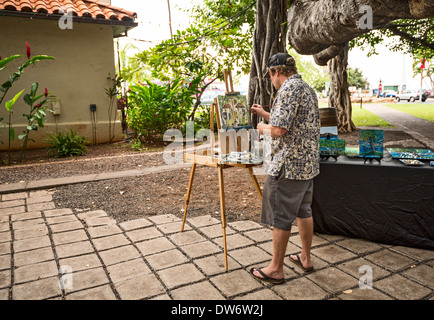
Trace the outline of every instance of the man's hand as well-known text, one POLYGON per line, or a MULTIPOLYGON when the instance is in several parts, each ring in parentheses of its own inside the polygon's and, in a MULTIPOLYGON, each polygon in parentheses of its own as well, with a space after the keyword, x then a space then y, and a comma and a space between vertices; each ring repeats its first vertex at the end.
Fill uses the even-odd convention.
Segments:
POLYGON ((251 108, 251 112, 252 114, 256 114, 260 117, 264 118, 265 120, 269 121, 270 113, 266 112, 263 108, 263 107, 257 104, 253 104, 251 108))

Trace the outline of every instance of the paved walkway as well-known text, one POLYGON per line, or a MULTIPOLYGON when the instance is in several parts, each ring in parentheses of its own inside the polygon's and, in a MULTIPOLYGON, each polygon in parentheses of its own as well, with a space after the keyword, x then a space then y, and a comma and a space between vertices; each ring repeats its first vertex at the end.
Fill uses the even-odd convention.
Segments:
POLYGON ((405 112, 399 111, 392 108, 387 107, 381 104, 364 104, 363 108, 377 115, 386 121, 393 125, 398 129, 406 132, 411 135, 416 139, 422 142, 428 146, 432 150, 434 150, 434 124, 433 122, 416 117, 405 112))
MULTIPOLYGON (((210 216, 204 216, 187 219, 185 231, 180 233, 181 219, 174 215, 148 216, 140 219, 119 223, 111 218, 103 211, 75 212, 68 208, 56 209, 50 191, 41 190, 4 194, 0 196, 0 300, 33 299, 172 299, 176 300, 203 299, 211 300, 244 299, 250 300, 335 299, 380 299, 419 300, 434 299, 434 251, 386 245, 338 236, 319 234, 314 234, 312 254, 316 272, 305 275, 286 258, 285 263, 285 284, 271 285, 253 279, 248 272, 252 266, 266 266, 271 258, 272 248, 271 229, 252 221, 230 222, 227 231, 229 271, 225 273, 222 249, 222 238, 220 221, 210 216), (372 289, 361 289, 358 282, 372 274, 372 289)), ((301 251, 296 225, 287 250, 288 255, 301 251)))

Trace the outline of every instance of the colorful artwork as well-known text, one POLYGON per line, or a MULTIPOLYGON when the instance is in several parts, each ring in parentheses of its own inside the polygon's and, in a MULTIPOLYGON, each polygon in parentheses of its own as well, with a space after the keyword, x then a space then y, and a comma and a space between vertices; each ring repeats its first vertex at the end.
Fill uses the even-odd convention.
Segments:
POLYGON ((368 158, 383 158, 383 130, 359 130, 359 153, 361 157, 368 158))
POLYGON ((338 139, 338 130, 337 126, 333 127, 334 126, 330 126, 328 127, 321 127, 320 130, 320 139, 331 139, 333 140, 338 139))
POLYGON ((422 162, 418 160, 402 159, 400 159, 400 162, 404 163, 405 165, 412 166, 422 166, 424 165, 423 162, 422 162))
POLYGON ((352 158, 359 157, 359 147, 352 147, 346 146, 345 148, 345 152, 346 156, 352 158))
POLYGON ((323 157, 336 157, 340 155, 345 155, 345 140, 341 139, 321 139, 319 140, 320 150, 320 156, 323 157))
POLYGON ((218 99, 218 104, 221 127, 223 130, 234 129, 236 130, 244 128, 247 129, 252 128, 250 117, 250 108, 247 107, 247 99, 245 95, 219 95, 217 101, 218 99))
POLYGON ((388 151, 394 159, 408 159, 427 160, 434 160, 434 152, 428 149, 416 149, 396 148, 387 148, 388 151))

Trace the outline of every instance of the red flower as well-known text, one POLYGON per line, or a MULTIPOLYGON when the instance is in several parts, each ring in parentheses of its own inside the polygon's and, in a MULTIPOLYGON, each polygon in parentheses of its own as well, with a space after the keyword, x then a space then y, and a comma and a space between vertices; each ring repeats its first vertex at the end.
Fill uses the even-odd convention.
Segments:
POLYGON ((31 50, 28 42, 26 42, 26 48, 27 58, 30 59, 31 54, 31 50))
POLYGON ((48 96, 48 91, 46 87, 45 89, 45 93, 44 94, 47 99, 48 96))
POLYGON ((40 108, 40 104, 38 104, 36 106, 38 110, 40 108))

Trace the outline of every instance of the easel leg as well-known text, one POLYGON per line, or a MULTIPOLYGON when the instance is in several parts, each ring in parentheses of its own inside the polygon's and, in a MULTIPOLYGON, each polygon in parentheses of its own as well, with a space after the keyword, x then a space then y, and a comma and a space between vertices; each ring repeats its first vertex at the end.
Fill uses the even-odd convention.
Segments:
POLYGON ((248 169, 255 186, 256 189, 262 201, 262 191, 257 180, 255 175, 253 174, 253 170, 250 166, 248 169))
POLYGON ((190 199, 192 187, 193 182, 195 173, 196 165, 196 163, 195 162, 192 166, 188 186, 185 203, 185 207, 183 219, 182 223, 182 227, 181 232, 183 232, 186 219, 187 211, 190 199))
POLYGON ((226 232, 226 228, 227 222, 226 224, 225 205, 224 185, 223 178, 223 166, 218 166, 218 175, 219 185, 220 203, 221 219, 223 235, 224 258, 225 264, 225 270, 228 271, 227 251, 226 232))

